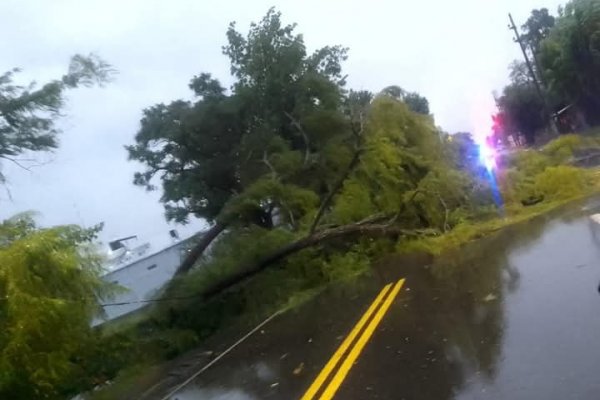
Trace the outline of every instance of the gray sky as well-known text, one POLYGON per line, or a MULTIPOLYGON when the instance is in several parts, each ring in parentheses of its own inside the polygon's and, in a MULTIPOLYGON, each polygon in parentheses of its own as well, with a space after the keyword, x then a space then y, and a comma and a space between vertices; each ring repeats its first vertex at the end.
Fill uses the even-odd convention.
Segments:
MULTIPOLYGON (((501 89, 507 80, 507 66, 513 59, 522 57, 507 27, 507 12, 512 12, 518 24, 523 23, 532 8, 548 7, 553 13, 563 1, 549 0, 360 1, 338 0, 251 1, 122 0, 1 0, 0 5, 0 38, 0 73, 16 66, 24 69, 23 78, 45 81, 63 75, 72 54, 95 52, 120 71, 115 82, 103 89, 83 89, 71 92, 62 125, 61 149, 50 155, 38 157, 45 164, 28 172, 6 163, 0 166, 9 179, 10 200, 6 191, 0 190, 0 220, 27 209, 40 212, 40 222, 45 225, 72 223, 90 225, 102 221, 106 223, 102 238, 133 234, 149 239, 168 231, 158 193, 148 193, 132 184, 132 174, 139 167, 127 160, 123 146, 132 143, 143 109, 156 103, 189 97, 188 82, 192 76, 201 72, 210 72, 227 84, 231 82, 227 58, 220 53, 229 21, 238 21, 238 29, 245 32, 250 22, 259 20, 273 4, 281 11, 286 22, 296 22, 310 51, 325 45, 341 44, 351 49, 345 67, 350 88, 377 91, 393 83, 426 96, 438 125, 449 131, 488 132, 493 105, 492 91, 501 89)), ((197 222, 179 231, 186 235, 203 225, 197 222)))

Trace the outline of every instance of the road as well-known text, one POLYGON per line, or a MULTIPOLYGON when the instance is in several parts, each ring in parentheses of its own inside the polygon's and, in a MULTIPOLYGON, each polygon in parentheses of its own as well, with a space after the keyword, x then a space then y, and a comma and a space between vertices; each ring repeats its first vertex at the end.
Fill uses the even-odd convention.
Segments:
POLYGON ((432 400, 509 399, 600 399, 600 293, 600 225, 590 222, 588 215, 600 211, 600 203, 591 202, 576 204, 555 214, 512 228, 438 259, 421 256, 404 257, 390 256, 376 265, 372 277, 334 287, 298 309, 275 318, 170 398, 176 400, 326 399, 327 388, 343 368, 344 362, 355 349, 374 313, 321 385, 314 383, 387 284, 403 283, 358 353, 355 360, 349 360, 332 398, 353 400, 380 399, 432 400), (314 396, 306 395, 311 385, 319 387, 314 396))

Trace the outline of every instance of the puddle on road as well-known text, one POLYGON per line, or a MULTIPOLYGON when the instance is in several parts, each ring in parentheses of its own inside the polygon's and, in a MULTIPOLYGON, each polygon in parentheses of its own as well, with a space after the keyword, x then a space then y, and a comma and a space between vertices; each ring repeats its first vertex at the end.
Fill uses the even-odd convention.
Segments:
POLYGON ((405 287, 342 385, 336 398, 347 400, 385 399, 454 400, 490 399, 600 399, 600 346, 597 339, 600 333, 600 225, 589 221, 590 207, 581 212, 581 204, 560 211, 559 217, 544 217, 509 229, 433 261, 418 257, 387 257, 375 267, 373 276, 354 285, 334 288, 298 310, 285 314, 197 380, 194 386, 172 399, 191 400, 299 399, 309 385, 379 289, 386 283, 402 277, 406 278, 405 287))

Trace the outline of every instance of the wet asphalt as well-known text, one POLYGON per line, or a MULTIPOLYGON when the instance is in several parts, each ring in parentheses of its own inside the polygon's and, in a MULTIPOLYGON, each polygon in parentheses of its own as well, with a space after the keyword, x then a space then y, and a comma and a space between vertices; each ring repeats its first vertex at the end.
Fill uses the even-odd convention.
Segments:
POLYGON ((435 259, 423 256, 386 256, 375 266, 372 276, 332 288, 301 307, 278 316, 171 398, 175 400, 212 400, 300 399, 306 390, 383 286, 400 278, 406 278, 404 286, 337 392, 335 399, 363 400, 374 399, 438 400, 505 399, 600 399, 600 225, 590 221, 589 215, 600 211, 600 203, 590 201, 572 205, 552 214, 502 231, 495 235, 435 259))

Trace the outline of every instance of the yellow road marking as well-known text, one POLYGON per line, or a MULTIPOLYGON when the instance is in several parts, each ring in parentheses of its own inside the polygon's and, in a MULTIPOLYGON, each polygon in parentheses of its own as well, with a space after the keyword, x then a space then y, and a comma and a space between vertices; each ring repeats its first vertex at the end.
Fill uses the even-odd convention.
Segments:
POLYGON ((390 294, 382 305, 366 328, 364 332, 341 365, 334 377, 325 390, 319 400, 330 400, 335 394, 364 347, 387 311, 404 283, 404 279, 400 279, 395 285, 390 294))
POLYGON ((300 400, 312 400, 315 395, 323 383, 340 360, 348 348, 352 343, 386 295, 393 284, 388 284, 381 290, 379 294, 343 342, 325 366, 312 384, 300 400))

